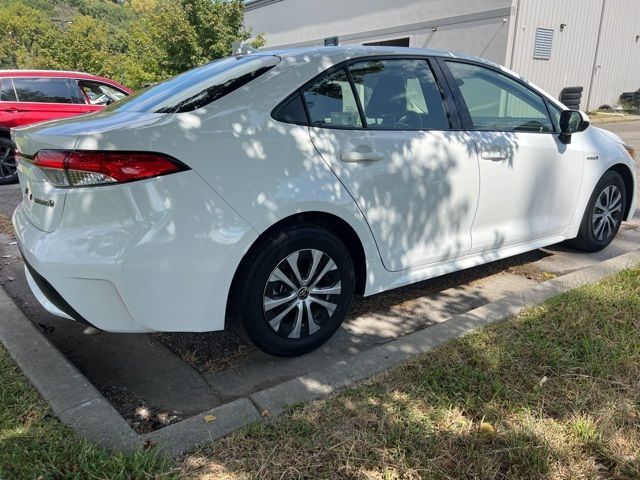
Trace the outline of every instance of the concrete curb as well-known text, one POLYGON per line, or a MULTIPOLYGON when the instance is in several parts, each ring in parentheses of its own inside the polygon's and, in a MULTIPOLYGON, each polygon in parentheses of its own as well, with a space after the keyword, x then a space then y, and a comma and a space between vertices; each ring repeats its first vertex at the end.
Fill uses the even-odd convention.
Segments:
POLYGON ((640 249, 638 249, 502 298, 433 326, 405 336, 357 355, 348 361, 340 361, 322 370, 304 375, 226 404, 149 434, 137 435, 90 382, 46 339, 35 325, 25 317, 4 290, 0 288, 0 339, 9 353, 62 422, 72 428, 81 436, 110 450, 130 452, 151 442, 167 454, 175 456, 217 440, 248 424, 274 418, 293 405, 325 398, 454 338, 468 334, 482 326, 510 318, 526 308, 539 304, 561 293, 599 280, 624 268, 640 263, 640 249))
POLYGON ((128 452, 135 448, 137 441, 137 435, 111 405, 77 368, 73 365, 49 342, 38 328, 29 320, 23 314, 4 290, 0 288, 0 340, 10 355, 47 403, 53 412, 62 422, 75 430, 84 438, 109 449, 128 452))

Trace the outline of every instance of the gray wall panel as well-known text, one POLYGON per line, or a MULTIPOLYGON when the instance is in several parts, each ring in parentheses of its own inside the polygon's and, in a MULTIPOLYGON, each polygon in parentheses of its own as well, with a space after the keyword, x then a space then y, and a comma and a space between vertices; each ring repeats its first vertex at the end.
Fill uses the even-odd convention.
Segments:
POLYGON ((618 102, 620 94, 625 91, 634 91, 640 88, 640 37, 637 41, 635 36, 640 35, 640 0, 606 0, 605 6, 600 45, 598 52, 590 105, 592 109, 604 104, 614 104, 618 102))

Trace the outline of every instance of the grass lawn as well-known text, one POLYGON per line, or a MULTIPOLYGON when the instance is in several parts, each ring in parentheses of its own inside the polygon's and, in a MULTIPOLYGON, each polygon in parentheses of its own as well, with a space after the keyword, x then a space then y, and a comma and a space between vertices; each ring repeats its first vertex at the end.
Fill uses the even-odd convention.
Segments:
POLYGON ((640 479, 640 267, 620 273, 596 285, 584 287, 562 295, 507 322, 494 325, 443 346, 339 396, 297 408, 270 423, 251 426, 218 443, 171 463, 151 452, 130 456, 113 456, 82 441, 49 416, 45 405, 0 347, 0 479, 27 478, 61 479, 176 478, 211 479, 279 478, 409 478, 450 479, 467 478, 640 479))
POLYGON ((115 456, 79 439, 68 429, 52 417, 46 405, 23 376, 0 343, 0 480, 25 479, 39 480, 60 479, 118 479, 177 478, 169 463, 155 452, 146 452, 128 456, 119 455, 115 456))
POLYGON ((538 478, 568 479, 595 478, 640 479, 640 267, 620 273, 596 285, 587 286, 562 295, 507 322, 491 326, 447 344, 337 397, 298 408, 271 423, 252 426, 206 449, 183 458, 181 476, 200 479, 249 478, 410 478, 451 479, 466 478, 497 479, 538 478))

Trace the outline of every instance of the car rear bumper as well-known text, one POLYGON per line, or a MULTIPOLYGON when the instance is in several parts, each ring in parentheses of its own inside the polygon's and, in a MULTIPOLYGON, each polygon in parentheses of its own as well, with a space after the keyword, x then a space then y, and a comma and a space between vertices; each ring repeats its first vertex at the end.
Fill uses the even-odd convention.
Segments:
POLYGON ((127 184, 85 189, 70 189, 66 194, 61 221, 54 231, 46 232, 36 227, 28 218, 24 204, 20 204, 14 214, 13 221, 18 243, 23 255, 29 285, 39 302, 51 313, 92 325, 102 330, 118 332, 183 331, 196 332, 224 329, 227 296, 236 268, 245 252, 257 237, 257 233, 234 211, 193 171, 181 173, 127 184))

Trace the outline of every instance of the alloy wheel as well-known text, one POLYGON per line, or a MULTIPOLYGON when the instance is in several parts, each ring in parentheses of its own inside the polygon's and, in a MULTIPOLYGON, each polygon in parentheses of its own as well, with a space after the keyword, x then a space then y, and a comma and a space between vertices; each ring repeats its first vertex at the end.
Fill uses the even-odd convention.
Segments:
POLYGON ((6 145, 0 145, 0 179, 6 179, 15 176, 16 172, 16 164, 15 155, 12 148, 6 145))
POLYGON ((599 195, 595 204, 592 216, 592 229, 594 237, 600 242, 610 237, 615 233, 616 229, 622 218, 622 202, 623 196, 619 189, 616 185, 608 185, 599 195))
POLYGON ((263 309, 266 320, 272 329, 281 336, 292 339, 298 339, 312 336, 322 329, 327 320, 331 318, 339 304, 342 291, 340 274, 335 262, 328 254, 316 249, 297 250, 280 261, 267 280, 263 297, 263 309))

